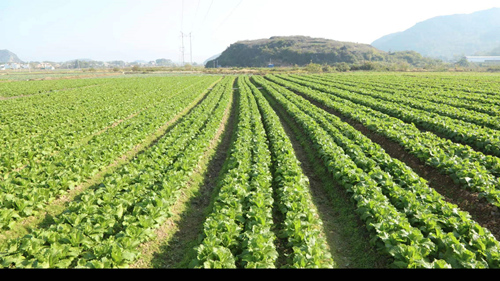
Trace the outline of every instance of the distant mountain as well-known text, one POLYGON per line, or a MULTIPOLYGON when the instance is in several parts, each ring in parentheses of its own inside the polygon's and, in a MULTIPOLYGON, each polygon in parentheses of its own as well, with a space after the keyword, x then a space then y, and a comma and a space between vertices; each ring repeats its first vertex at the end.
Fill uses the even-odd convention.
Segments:
MULTIPOLYGON (((379 50, 370 45, 319 38, 313 38, 306 36, 275 36, 268 39, 249 40, 241 41, 232 44, 216 58, 216 62, 223 67, 266 67, 270 64, 277 66, 304 66, 310 63, 334 65, 339 63, 356 64, 360 64, 364 62, 384 62, 405 61, 414 65, 423 59, 421 55, 415 52, 408 52, 392 54, 379 50)), ((213 58, 205 63, 205 67, 210 68, 215 67, 215 62, 213 58)))
POLYGON ((22 63, 22 62, 17 56, 17 55, 7 50, 0 50, 0 63, 22 63))
POLYGON ((220 53, 215 55, 214 55, 207 59, 203 62, 203 65, 206 65, 207 62, 212 61, 219 57, 221 55, 220 53))
POLYGON ((425 56, 447 60, 452 60, 465 55, 476 55, 482 53, 488 53, 500 47, 500 8, 493 8, 486 10, 480 11, 469 14, 460 14, 435 17, 418 23, 412 27, 402 32, 395 33, 384 36, 374 41, 371 45, 378 49, 385 51, 394 51, 413 50, 425 56))
POLYGON ((499 46, 495 48, 488 51, 483 51, 476 53, 476 55, 485 56, 500 56, 500 45, 497 45, 499 46))

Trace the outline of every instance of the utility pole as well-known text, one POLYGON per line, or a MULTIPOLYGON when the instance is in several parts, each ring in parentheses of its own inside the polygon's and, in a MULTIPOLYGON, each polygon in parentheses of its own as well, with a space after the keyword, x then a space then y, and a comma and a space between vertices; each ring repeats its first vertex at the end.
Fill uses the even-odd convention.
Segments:
POLYGON ((189 45, 190 43, 190 62, 191 66, 193 65, 192 56, 192 44, 191 35, 191 31, 189 34, 190 41, 189 45))
POLYGON ((184 45, 184 34, 181 30, 181 57, 182 65, 183 67, 185 63, 184 60, 185 56, 184 45))
POLYGON ((189 35, 189 42, 190 52, 189 50, 190 58, 190 62, 192 66, 192 46, 191 33, 187 34, 184 34, 181 30, 181 51, 182 63, 183 67, 185 64, 185 56, 186 56, 184 44, 184 37, 188 37, 189 35))
MULTIPOLYGON (((183 29, 184 8, 184 1, 182 1, 181 23, 180 28, 181 26, 181 50, 182 62, 182 66, 186 65, 185 64, 185 54, 184 39, 185 35, 187 38, 187 34, 184 34, 183 29)), ((189 34, 189 38, 190 52, 189 50, 190 58, 190 62, 192 66, 192 50, 191 31, 189 34)))

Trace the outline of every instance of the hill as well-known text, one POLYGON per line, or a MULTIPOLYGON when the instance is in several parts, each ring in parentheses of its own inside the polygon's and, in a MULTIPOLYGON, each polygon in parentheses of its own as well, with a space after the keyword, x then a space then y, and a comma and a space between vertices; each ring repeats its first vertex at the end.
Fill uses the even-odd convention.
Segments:
POLYGON ((403 61, 413 65, 427 63, 426 59, 416 52, 410 52, 388 53, 377 49, 370 45, 319 38, 313 38, 306 36, 275 36, 268 39, 249 40, 239 41, 232 44, 216 58, 209 60, 205 63, 205 67, 211 68, 217 65, 224 67, 266 67, 270 64, 277 66, 304 66, 312 63, 324 65, 333 65, 341 63, 354 64, 362 64, 366 62, 392 62, 403 61))
POLYGON ((22 63, 22 62, 17 56, 17 55, 7 50, 0 50, 0 63, 22 63))
POLYGON ((392 51, 413 50, 425 56, 447 60, 453 60, 465 55, 476 55, 485 53, 489 53, 500 47, 500 8, 494 8, 469 14, 459 14, 435 17, 419 23, 404 31, 387 35, 375 40, 371 45, 378 49, 385 51, 392 51))

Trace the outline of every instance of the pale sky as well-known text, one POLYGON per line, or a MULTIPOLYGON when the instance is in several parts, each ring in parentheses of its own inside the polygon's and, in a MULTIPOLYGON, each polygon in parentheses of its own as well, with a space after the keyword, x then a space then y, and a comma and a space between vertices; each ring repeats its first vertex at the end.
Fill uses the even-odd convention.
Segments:
POLYGON ((129 61, 165 58, 178 62, 182 61, 181 47, 184 40, 185 60, 201 63, 210 57, 223 51, 231 44, 240 40, 260 39, 276 36, 300 35, 369 44, 384 35, 408 29, 417 23, 436 16, 456 14, 465 14, 500 6, 500 1, 480 0, 469 1, 455 0, 422 0, 418 1, 388 0, 309 0, 305 1, 291 0, 0 0, 0 50, 7 49, 15 53, 24 61, 62 61, 84 58, 103 61, 120 60, 129 61))

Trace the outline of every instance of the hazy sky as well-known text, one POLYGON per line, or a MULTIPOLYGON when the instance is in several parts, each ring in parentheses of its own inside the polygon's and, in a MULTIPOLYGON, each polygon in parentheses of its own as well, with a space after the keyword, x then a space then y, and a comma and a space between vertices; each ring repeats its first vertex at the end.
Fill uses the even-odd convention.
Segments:
POLYGON ((406 30, 417 23, 436 16, 469 13, 500 6, 500 0, 478 0, 471 1, 451 0, 421 0, 417 1, 389 0, 240 0, 0 0, 0 49, 7 49, 15 53, 24 61, 36 60, 61 61, 83 58, 106 61, 117 60, 133 61, 165 58, 181 62, 182 33, 184 36, 185 62, 191 62, 191 47, 193 61, 201 63, 210 57, 223 51, 231 44, 239 40, 268 38, 272 36, 301 35, 369 44, 375 40, 390 33, 406 30))

